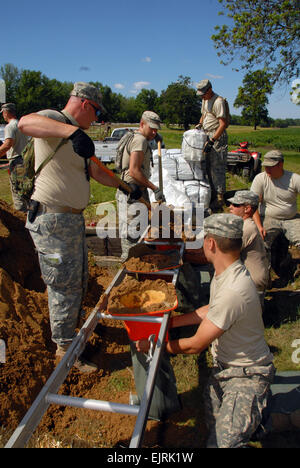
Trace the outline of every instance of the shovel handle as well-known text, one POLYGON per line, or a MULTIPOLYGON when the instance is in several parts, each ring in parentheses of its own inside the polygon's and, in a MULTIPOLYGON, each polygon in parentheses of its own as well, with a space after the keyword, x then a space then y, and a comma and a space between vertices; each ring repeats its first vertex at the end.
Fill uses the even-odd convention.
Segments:
POLYGON ((159 187, 162 192, 163 192, 163 184, 162 167, 162 162, 161 145, 161 141, 158 141, 158 152, 159 170, 159 187))
MULTIPOLYGON (((127 183, 123 181, 112 171, 105 166, 96 156, 92 156, 90 159, 103 171, 118 182, 121 187, 125 189, 128 193, 132 193, 132 190, 127 183)), ((144 200, 142 197, 137 201, 139 201, 145 204, 150 211, 151 209, 151 205, 148 201, 144 200)))

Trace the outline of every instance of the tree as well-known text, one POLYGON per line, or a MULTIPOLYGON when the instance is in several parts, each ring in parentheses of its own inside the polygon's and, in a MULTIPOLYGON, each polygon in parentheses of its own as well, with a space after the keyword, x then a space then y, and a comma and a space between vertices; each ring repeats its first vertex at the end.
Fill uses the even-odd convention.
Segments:
POLYGON ((159 112, 161 119, 165 120, 169 123, 183 125, 185 130, 188 130, 190 124, 194 124, 199 121, 201 109, 201 99, 196 95, 196 90, 191 87, 191 78, 180 75, 178 81, 170 84, 166 90, 162 92, 159 101, 159 112))
MULTIPOLYGON (((218 56, 225 56, 225 61, 221 61, 225 66, 237 58, 242 61, 242 69, 250 70, 257 65, 262 65, 271 75, 272 85, 276 82, 286 85, 293 77, 299 76, 300 53, 300 0, 218 0, 227 12, 227 16, 230 20, 230 25, 215 26, 216 33, 212 37, 218 56)), ((224 14, 223 10, 220 14, 224 14)))
POLYGON ((6 102, 16 102, 16 94, 19 83, 20 77, 20 72, 17 67, 16 67, 12 64, 8 63, 0 67, 0 77, 5 81, 6 87, 6 102))
POLYGON ((157 92, 153 89, 147 90, 144 87, 136 97, 136 101, 137 107, 141 115, 145 110, 155 111, 158 104, 158 96, 157 92))
POLYGON ((238 108, 243 106, 242 115, 243 119, 247 122, 252 123, 255 129, 262 120, 266 122, 268 118, 268 112, 266 106, 268 102, 267 94, 271 94, 272 90, 272 86, 270 82, 270 75, 264 70, 258 70, 252 73, 250 72, 246 74, 243 80, 243 86, 239 87, 237 96, 234 102, 234 107, 238 108))

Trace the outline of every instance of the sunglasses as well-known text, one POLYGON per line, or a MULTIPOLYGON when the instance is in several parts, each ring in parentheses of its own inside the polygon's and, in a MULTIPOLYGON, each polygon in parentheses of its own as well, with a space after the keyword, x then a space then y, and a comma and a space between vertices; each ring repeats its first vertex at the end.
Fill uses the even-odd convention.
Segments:
MULTIPOLYGON (((101 114, 101 110, 95 106, 89 101, 87 99, 88 104, 92 106, 95 112, 96 117, 99 118, 101 114)), ((81 102, 84 102, 84 99, 82 99, 81 102)))
POLYGON ((95 110, 95 114, 97 118, 99 118, 101 114, 101 110, 95 106, 91 103, 89 101, 89 103, 93 108, 95 110))
POLYGON ((230 204, 234 207, 240 207, 244 205, 242 204, 240 204, 232 203, 230 204))

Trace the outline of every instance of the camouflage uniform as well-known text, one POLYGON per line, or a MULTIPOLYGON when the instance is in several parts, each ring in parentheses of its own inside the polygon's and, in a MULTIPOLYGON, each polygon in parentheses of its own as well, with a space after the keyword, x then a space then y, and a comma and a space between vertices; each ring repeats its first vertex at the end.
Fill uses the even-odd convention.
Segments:
MULTIPOLYGON (((228 143, 228 138, 227 133, 225 130, 219 138, 214 144, 206 158, 207 170, 208 174, 210 174, 212 185, 212 189, 215 193, 224 195, 226 188, 226 167, 227 163, 228 143)), ((208 134, 209 138, 213 138, 215 132, 210 132, 206 134, 208 134)))
MULTIPOLYGON (((266 406, 271 384, 274 378, 275 370, 272 362, 273 357, 264 339, 264 329, 261 313, 261 309, 255 286, 251 279, 249 273, 238 259, 212 280, 209 308, 206 318, 225 332, 212 342, 212 352, 214 365, 205 390, 204 397, 207 424, 209 431, 209 435, 207 443, 207 448, 237 448, 245 446, 260 423, 262 418, 262 412, 266 406)), ((204 235, 210 234, 233 239, 241 239, 243 234, 243 218, 232 214, 216 214, 204 219, 204 235)))
POLYGON ((300 216, 298 213, 294 218, 285 220, 275 219, 277 218, 267 217, 263 218, 263 226, 266 231, 265 244, 268 251, 269 252, 274 241, 280 233, 283 233, 285 237, 286 237, 290 244, 294 245, 300 249, 300 216))
POLYGON ((88 275, 88 261, 85 237, 85 224, 83 215, 70 213, 58 214, 47 213, 38 215, 32 224, 27 220, 26 226, 30 233, 38 253, 40 266, 43 279, 47 287, 52 340, 61 346, 70 344, 75 335, 75 330, 79 317, 83 298, 87 289, 88 275))

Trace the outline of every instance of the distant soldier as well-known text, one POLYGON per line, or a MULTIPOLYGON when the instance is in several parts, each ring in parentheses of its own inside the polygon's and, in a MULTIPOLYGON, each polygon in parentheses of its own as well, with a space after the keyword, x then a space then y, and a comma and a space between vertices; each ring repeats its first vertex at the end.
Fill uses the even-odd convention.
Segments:
POLYGON ((255 193, 248 190, 242 190, 235 193, 234 197, 228 199, 230 206, 230 212, 235 215, 239 216, 244 220, 243 231, 243 242, 241 252, 241 259, 250 273, 251 277, 255 284, 262 304, 264 303, 264 299, 265 291, 269 283, 269 264, 264 244, 256 225, 252 218, 258 207, 259 201, 259 197, 255 193))
POLYGON ((224 204, 224 194, 226 190, 226 170, 228 146, 228 139, 226 130, 227 124, 226 120, 227 116, 225 101, 222 97, 213 92, 211 83, 208 79, 204 79, 197 84, 197 93, 202 100, 201 118, 196 128, 202 127, 209 138, 203 151, 207 154, 207 168, 208 174, 212 187, 212 207, 219 208, 224 204))
MULTIPOLYGON (((260 211, 257 210, 253 218, 265 243, 266 249, 271 264, 271 249, 274 242, 280 234, 283 234, 289 243, 300 249, 300 216, 297 210, 297 196, 300 192, 300 175, 284 169, 284 158, 282 153, 278 150, 273 150, 266 153, 262 164, 265 168, 265 171, 257 175, 254 179, 251 186, 251 190, 259 196, 261 204, 260 211)), ((282 257, 279 251, 275 251, 275 256, 272 260, 272 267, 276 270, 275 266, 279 265, 278 269, 286 271, 288 264, 288 258, 286 249, 282 257)))
POLYGON ((300 192, 300 175, 286 170, 284 170, 284 158, 282 153, 278 150, 272 150, 265 154, 262 166, 265 166, 265 171, 257 175, 254 179, 250 189, 260 197, 261 205, 260 214, 256 211, 254 218, 261 234, 265 241, 267 248, 270 249, 273 242, 278 235, 282 232, 291 244, 300 247, 300 217, 297 211, 297 196, 300 192), (262 217, 263 223, 261 222, 262 217))
POLYGON ((139 128, 134 132, 134 136, 125 146, 123 151, 121 177, 133 190, 129 198, 118 189, 116 196, 118 202, 120 231, 121 236, 122 256, 123 260, 127 259, 129 250, 132 247, 137 243, 138 239, 133 238, 130 234, 129 225, 136 216, 128 213, 128 205, 133 203, 142 196, 144 200, 149 201, 148 188, 154 192, 156 201, 161 202, 166 201, 161 189, 150 182, 152 151, 149 142, 157 137, 157 132, 160 127, 161 121, 159 116, 155 113, 151 111, 145 111, 142 115, 139 128))
MULTIPOLYGON (((1 142, 0 149, 0 158, 6 155, 9 162, 9 172, 10 174, 19 167, 23 165, 23 160, 21 154, 29 139, 18 129, 18 122, 16 114, 16 107, 14 103, 7 103, 2 105, 1 110, 4 119, 7 123, 4 130, 4 143, 1 142)), ((15 190, 10 177, 10 183, 12 196, 14 207, 17 210, 25 212, 27 211, 27 206, 26 202, 15 190)))

